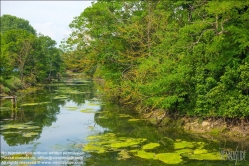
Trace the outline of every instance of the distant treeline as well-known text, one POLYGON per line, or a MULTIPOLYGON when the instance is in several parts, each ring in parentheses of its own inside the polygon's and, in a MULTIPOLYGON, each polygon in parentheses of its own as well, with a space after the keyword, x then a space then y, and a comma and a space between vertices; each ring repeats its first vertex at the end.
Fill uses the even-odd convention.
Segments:
POLYGON ((54 76, 63 69, 61 68, 62 61, 61 57, 62 51, 56 47, 56 42, 49 37, 41 34, 36 34, 36 30, 30 25, 28 21, 18 17, 9 15, 4 15, 0 17, 1 31, 1 51, 0 74, 0 79, 1 93, 10 93, 15 90, 29 86, 35 85, 37 83, 45 80, 46 78, 54 76))

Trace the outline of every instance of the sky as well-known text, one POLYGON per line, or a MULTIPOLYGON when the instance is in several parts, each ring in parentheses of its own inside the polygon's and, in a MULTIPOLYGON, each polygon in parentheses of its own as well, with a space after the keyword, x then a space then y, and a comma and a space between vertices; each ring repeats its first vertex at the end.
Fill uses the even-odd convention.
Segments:
POLYGON ((85 1, 11 1, 1 1, 1 16, 4 14, 9 14, 29 21, 30 25, 37 31, 37 34, 40 33, 46 36, 50 36, 53 40, 57 41, 57 47, 63 39, 68 37, 71 31, 68 25, 73 21, 74 17, 78 16, 83 12, 85 8, 89 7, 94 0, 90 1, 91 0, 85 1))

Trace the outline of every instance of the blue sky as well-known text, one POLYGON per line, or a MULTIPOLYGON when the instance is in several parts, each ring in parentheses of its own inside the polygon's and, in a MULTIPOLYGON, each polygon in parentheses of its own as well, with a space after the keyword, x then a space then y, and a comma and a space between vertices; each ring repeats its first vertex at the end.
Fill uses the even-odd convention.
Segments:
POLYGON ((73 21, 74 17, 79 16, 83 12, 85 8, 89 7, 93 1, 1 1, 1 15, 8 14, 16 16, 24 19, 29 21, 32 26, 36 29, 37 33, 41 33, 41 34, 49 36, 58 43, 56 44, 59 45, 63 38, 66 38, 71 33, 70 28, 67 26, 73 21))

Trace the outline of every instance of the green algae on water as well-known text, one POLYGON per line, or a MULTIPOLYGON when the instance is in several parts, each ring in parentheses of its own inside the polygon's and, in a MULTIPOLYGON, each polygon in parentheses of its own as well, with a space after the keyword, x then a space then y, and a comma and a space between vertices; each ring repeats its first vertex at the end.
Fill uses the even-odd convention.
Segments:
POLYGON ((142 120, 143 119, 138 119, 132 118, 134 119, 129 119, 128 122, 134 122, 142 120))
POLYGON ((69 98, 65 95, 59 95, 57 96, 56 96, 52 99, 65 99, 69 98))
POLYGON ((52 102, 41 102, 39 103, 25 103, 20 105, 23 106, 32 106, 39 105, 48 104, 52 102))
POLYGON ((222 157, 219 152, 209 152, 203 151, 203 153, 196 154, 190 153, 181 154, 185 157, 188 157, 189 159, 200 160, 223 160, 222 157))
POLYGON ((4 125, 1 125, 1 130, 14 129, 21 129, 25 130, 32 129, 37 129, 41 127, 37 126, 31 126, 27 124, 8 124, 4 125))
POLYGON ((144 138, 138 138, 122 137, 118 137, 116 134, 112 133, 105 133, 107 134, 89 136, 88 139, 90 142, 84 146, 83 151, 101 153, 115 151, 119 151, 119 149, 130 147, 131 149, 134 145, 138 145, 142 143, 147 140, 144 138))
POLYGON ((136 152, 138 153, 134 156, 137 156, 141 158, 148 159, 154 159, 154 158, 156 154, 155 153, 147 152, 143 150, 140 150, 136 152))
POLYGON ((145 145, 141 148, 145 150, 148 149, 153 149, 160 146, 160 144, 158 143, 149 143, 145 145))
POLYGON ((88 113, 97 113, 95 110, 91 109, 84 109, 86 110, 82 110, 79 112, 88 113))
POLYGON ((23 137, 31 137, 39 134, 36 132, 28 132, 30 133, 25 133, 24 132, 23 137))
POLYGON ((174 145, 175 149, 191 148, 193 148, 195 144, 192 142, 183 141, 179 142, 175 142, 174 145))
POLYGON ((119 117, 122 118, 131 118, 131 115, 125 114, 119 114, 119 117))
POLYGON ((122 150, 118 153, 119 157, 116 159, 120 160, 124 160, 130 158, 131 158, 131 157, 127 151, 128 150, 122 150))
POLYGON ((182 162, 183 161, 181 155, 180 155, 177 153, 160 153, 156 155, 154 159, 157 159, 167 164, 178 164, 182 162))

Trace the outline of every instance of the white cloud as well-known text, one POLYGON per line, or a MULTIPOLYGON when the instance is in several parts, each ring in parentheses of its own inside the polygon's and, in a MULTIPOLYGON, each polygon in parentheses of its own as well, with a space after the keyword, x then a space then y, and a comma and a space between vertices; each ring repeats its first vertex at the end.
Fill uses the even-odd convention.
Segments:
POLYGON ((45 22, 47 23, 37 23, 33 24, 33 26, 37 31, 37 33, 42 33, 44 35, 52 37, 50 38, 55 38, 56 36, 54 29, 58 29, 57 28, 54 23, 50 22, 45 22))
POLYGON ((32 26, 36 29, 38 33, 43 33, 41 34, 49 36, 58 43, 56 44, 59 45, 62 39, 66 37, 71 33, 69 29, 68 25, 73 21, 74 17, 79 16, 84 10, 86 8, 90 6, 92 1, 1 1, 1 15, 5 14, 9 14, 28 20, 32 26))

